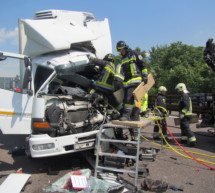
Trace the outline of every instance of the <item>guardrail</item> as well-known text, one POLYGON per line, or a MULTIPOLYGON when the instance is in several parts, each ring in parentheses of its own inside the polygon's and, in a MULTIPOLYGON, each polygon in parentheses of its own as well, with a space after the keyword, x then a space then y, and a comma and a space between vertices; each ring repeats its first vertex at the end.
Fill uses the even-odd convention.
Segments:
MULTIPOLYGON (((202 114, 208 113, 214 115, 215 109, 215 95, 207 93, 202 93, 200 94, 190 94, 190 95, 192 102, 193 113, 196 113, 197 115, 202 114)), ((178 111, 178 103, 180 100, 180 96, 178 95, 167 95, 166 98, 166 102, 167 108, 170 112, 171 114, 171 111, 178 111)), ((151 96, 149 96, 148 107, 151 108, 155 105, 156 94, 151 96)))

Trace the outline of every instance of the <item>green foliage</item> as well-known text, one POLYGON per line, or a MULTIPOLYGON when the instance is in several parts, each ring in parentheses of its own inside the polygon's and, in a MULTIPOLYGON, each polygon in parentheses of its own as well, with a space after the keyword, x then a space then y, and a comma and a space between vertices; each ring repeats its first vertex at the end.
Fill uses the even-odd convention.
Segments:
POLYGON ((122 56, 118 55, 114 57, 114 63, 117 64, 121 63, 121 57, 122 56))
POLYGON ((134 50, 141 55, 142 55, 143 59, 144 58, 146 57, 146 52, 141 50, 139 47, 136 47, 134 50))
POLYGON ((214 76, 209 68, 208 68, 203 59, 203 47, 196 47, 188 45, 183 44, 180 42, 175 42, 168 46, 167 45, 159 47, 152 47, 150 55, 151 55, 151 63, 150 61, 151 71, 154 76, 156 81, 155 88, 157 88, 162 85, 166 86, 168 89, 168 94, 175 94, 175 85, 181 82, 185 83, 189 91, 193 93, 211 92, 214 91, 214 76))

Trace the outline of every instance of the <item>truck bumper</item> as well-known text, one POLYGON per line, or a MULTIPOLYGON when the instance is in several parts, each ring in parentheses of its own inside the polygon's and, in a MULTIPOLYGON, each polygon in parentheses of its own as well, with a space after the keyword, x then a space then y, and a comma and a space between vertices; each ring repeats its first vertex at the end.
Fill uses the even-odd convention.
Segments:
POLYGON ((33 158, 37 158, 54 156, 77 152, 95 148, 96 139, 96 135, 98 132, 98 130, 94 131, 92 131, 84 133, 74 134, 65 136, 57 137, 50 137, 50 136, 46 134, 36 135, 31 135, 26 141, 28 145, 27 146, 29 149, 26 150, 26 153, 33 158))

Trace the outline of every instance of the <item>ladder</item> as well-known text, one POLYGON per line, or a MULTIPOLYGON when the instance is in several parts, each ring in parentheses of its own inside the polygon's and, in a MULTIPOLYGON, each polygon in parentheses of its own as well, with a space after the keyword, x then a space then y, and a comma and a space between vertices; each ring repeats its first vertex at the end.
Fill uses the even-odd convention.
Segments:
POLYGON ((139 157, 140 143, 140 137, 141 127, 134 127, 123 125, 114 124, 110 123, 108 123, 101 126, 99 131, 98 134, 96 150, 96 160, 95 171, 94 176, 97 177, 98 170, 104 170, 118 172, 123 173, 127 173, 134 174, 135 176, 134 181, 134 185, 137 186, 138 176, 139 157), (137 152, 135 156, 131 155, 122 155, 110 153, 102 152, 101 143, 102 142, 120 143, 127 144, 132 144, 136 146, 137 150, 137 152), (99 161, 101 156, 106 156, 123 158, 127 158, 132 159, 136 161, 136 165, 135 170, 121 169, 120 169, 113 167, 102 166, 98 163, 101 161, 99 161), (132 129, 136 130, 137 134, 137 141, 132 141, 115 139, 111 139, 103 138, 102 136, 102 132, 106 129, 112 129, 110 128, 114 129, 119 128, 124 129, 128 129, 132 128, 132 129))

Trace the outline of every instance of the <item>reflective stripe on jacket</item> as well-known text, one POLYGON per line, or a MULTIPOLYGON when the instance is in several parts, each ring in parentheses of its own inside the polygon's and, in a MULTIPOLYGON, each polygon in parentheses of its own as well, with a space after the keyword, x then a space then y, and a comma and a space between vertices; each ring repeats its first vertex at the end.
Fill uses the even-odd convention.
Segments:
MULTIPOLYGON (((140 70, 144 68, 140 68, 137 64, 137 57, 134 52, 135 51, 129 50, 128 49, 128 53, 124 56, 123 56, 121 64, 117 70, 116 75, 117 78, 121 78, 122 81, 123 79, 123 86, 126 87, 133 85, 137 85, 141 83, 142 81, 142 71, 140 70)), ((145 72, 147 72, 146 69, 145 72)))
POLYGON ((106 61, 97 59, 98 60, 94 60, 95 65, 98 65, 100 68, 99 76, 95 83, 95 84, 100 86, 101 87, 105 89, 112 90, 113 92, 114 88, 115 71, 115 65, 111 62, 106 61))
POLYGON ((121 82, 125 81, 124 80, 124 78, 122 70, 122 64, 117 64, 116 68, 115 79, 116 79, 121 82))

